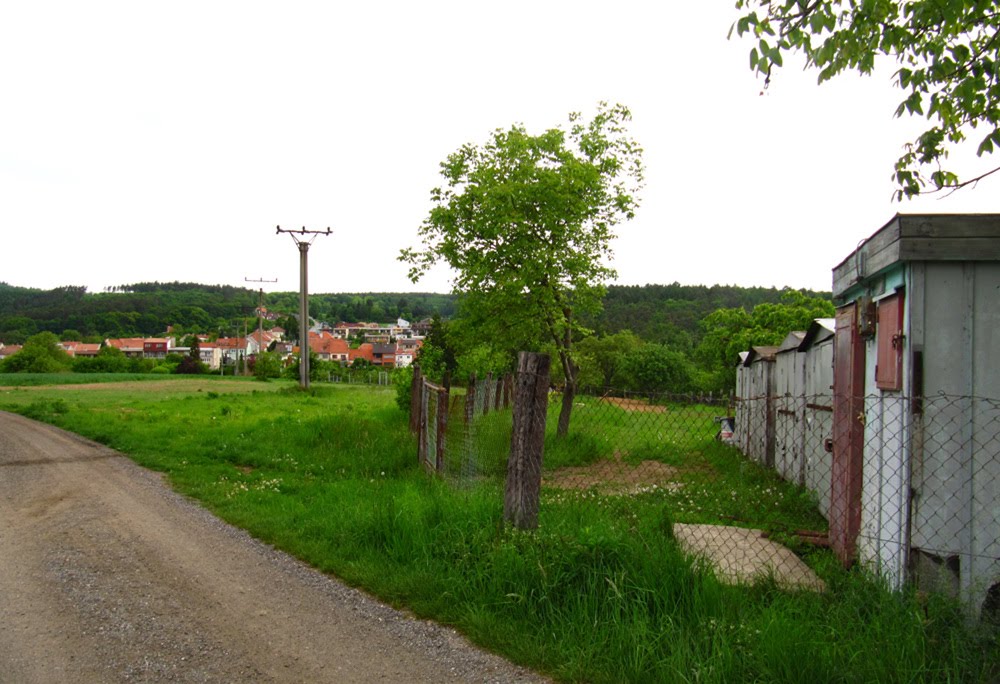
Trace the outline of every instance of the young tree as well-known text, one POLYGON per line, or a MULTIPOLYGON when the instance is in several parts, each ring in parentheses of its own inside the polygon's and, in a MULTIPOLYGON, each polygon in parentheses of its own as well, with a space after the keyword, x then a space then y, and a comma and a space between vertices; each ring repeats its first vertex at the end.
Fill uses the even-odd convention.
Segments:
POLYGON ((745 12, 732 27, 740 35, 751 33, 758 40, 750 55, 750 67, 770 81, 774 68, 782 65, 784 52, 803 52, 807 66, 819 69, 820 84, 847 70, 870 74, 879 55, 897 60, 896 84, 906 95, 894 113, 924 116, 932 125, 907 145, 895 165, 894 178, 898 186, 897 199, 918 195, 930 184, 934 192, 971 185, 1000 169, 987 169, 975 177, 961 182, 957 175, 941 166, 950 148, 963 142, 972 129, 986 129, 978 141, 977 156, 991 154, 1000 144, 1000 17, 996 0, 849 0, 737 0, 736 8, 745 12))
POLYGON ((57 373, 69 370, 71 365, 71 359, 67 353, 58 346, 59 340, 57 336, 50 332, 41 332, 27 339, 22 349, 17 353, 0 362, 0 372, 13 373, 21 372, 32 373, 57 373))
POLYGON ((587 123, 576 113, 570 115, 568 132, 556 127, 533 136, 521 125, 496 130, 483 146, 466 144, 440 164, 446 186, 432 190, 433 209, 420 227, 423 249, 403 249, 399 259, 410 264, 409 276, 414 283, 433 265, 442 260, 457 272, 452 288, 495 325, 483 334, 509 334, 515 328, 529 331, 539 347, 546 338, 555 348, 567 383, 557 433, 566 435, 576 388, 577 369, 573 357, 574 338, 585 332, 579 322, 580 315, 600 309, 605 282, 616 275, 608 265, 615 225, 634 216, 643 177, 641 150, 624 127, 631 117, 626 107, 601 103, 595 116, 587 123))

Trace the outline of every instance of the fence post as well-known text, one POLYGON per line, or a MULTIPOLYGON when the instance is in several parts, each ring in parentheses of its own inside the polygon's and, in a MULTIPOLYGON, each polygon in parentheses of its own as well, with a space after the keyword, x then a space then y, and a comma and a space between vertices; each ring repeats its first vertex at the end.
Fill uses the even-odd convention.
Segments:
POLYGON ((482 414, 484 415, 489 414, 491 401, 491 393, 493 386, 493 376, 492 372, 487 372, 486 378, 483 389, 484 389, 483 400, 483 409, 482 414))
POLYGON ((493 399, 494 406, 493 407, 494 411, 498 411, 502 409, 503 381, 503 376, 497 376, 495 384, 495 393, 493 399))
POLYGON ((437 403, 436 428, 437 432, 436 447, 436 470, 439 474, 444 472, 445 466, 445 447, 447 424, 449 405, 449 388, 446 386, 437 391, 437 403))
POLYGON ((425 464, 427 459, 427 445, 428 427, 427 425, 429 400, 428 391, 422 378, 419 383, 420 399, 418 413, 419 426, 418 431, 418 461, 421 466, 425 464))
POLYGON ((550 356, 522 351, 519 355, 513 414, 513 427, 508 465, 504 503, 504 519, 520 529, 537 528, 541 478, 541 471, 547 410, 547 394, 549 382, 550 356))
POLYGON ((420 366, 414 363, 413 368, 413 376, 411 388, 410 423, 410 429, 411 433, 417 434, 419 430, 422 377, 420 366))
POLYGON ((471 424, 474 419, 476 395, 476 377, 475 373, 472 373, 469 378, 467 390, 465 398, 465 420, 466 424, 471 424))

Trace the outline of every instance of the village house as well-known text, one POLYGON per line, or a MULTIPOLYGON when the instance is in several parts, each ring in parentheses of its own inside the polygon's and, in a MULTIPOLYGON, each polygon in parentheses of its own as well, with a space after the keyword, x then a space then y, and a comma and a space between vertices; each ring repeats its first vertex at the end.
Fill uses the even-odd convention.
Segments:
POLYGON ((0 361, 8 357, 12 356, 17 353, 22 349, 22 345, 4 345, 0 342, 0 361))
POLYGON ((350 350, 349 345, 345 339, 336 337, 330 333, 326 332, 309 334, 309 342, 311 351, 315 353, 320 360, 347 363, 350 356, 349 354, 350 350))
POLYGON ((97 355, 101 348, 101 344, 91 343, 84 343, 77 341, 63 341, 58 344, 59 347, 66 351, 69 356, 74 358, 79 357, 93 357, 97 355))

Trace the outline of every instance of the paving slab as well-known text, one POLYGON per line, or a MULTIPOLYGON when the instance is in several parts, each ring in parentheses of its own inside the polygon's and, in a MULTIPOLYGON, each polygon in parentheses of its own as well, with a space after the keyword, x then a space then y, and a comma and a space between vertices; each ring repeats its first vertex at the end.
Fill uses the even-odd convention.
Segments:
POLYGON ((763 536, 763 532, 757 529, 717 525, 674 523, 673 528, 675 537, 686 553, 703 559, 711 564, 720 580, 730 584, 748 584, 772 574, 777 584, 785 589, 804 589, 816 591, 825 591, 825 583, 799 558, 788 548, 763 536))

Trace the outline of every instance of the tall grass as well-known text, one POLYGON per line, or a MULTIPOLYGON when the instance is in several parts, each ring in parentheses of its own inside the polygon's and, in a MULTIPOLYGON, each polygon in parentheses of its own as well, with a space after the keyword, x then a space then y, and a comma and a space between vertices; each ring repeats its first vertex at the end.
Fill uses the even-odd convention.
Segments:
MULTIPOLYGON (((207 384, 198 391, 162 388, 156 393, 43 389, 0 392, 0 407, 47 420, 125 451, 140 463, 167 473, 176 487, 262 539, 418 615, 454 625, 478 643, 565 681, 610 682, 987 681, 998 674, 997 635, 969 623, 960 607, 948 601, 890 592, 864 573, 841 571, 825 551, 810 559, 828 584, 826 593, 786 592, 767 580, 750 587, 730 587, 680 552, 670 533, 670 522, 685 515, 678 502, 663 493, 605 497, 594 492, 548 492, 542 501, 540 530, 520 533, 501 524, 502 478, 485 476, 460 489, 428 476, 417 467, 415 443, 389 389, 353 386, 321 387, 308 394, 267 384, 242 393, 222 393, 207 384)), ((576 446, 552 457, 565 465, 603 457, 598 437, 582 430, 576 446)), ((756 477, 722 450, 701 455, 724 477, 756 485, 756 477)), ((705 494, 700 506, 716 516, 718 505, 705 494)), ((503 441, 501 417, 490 439, 503 441)))

